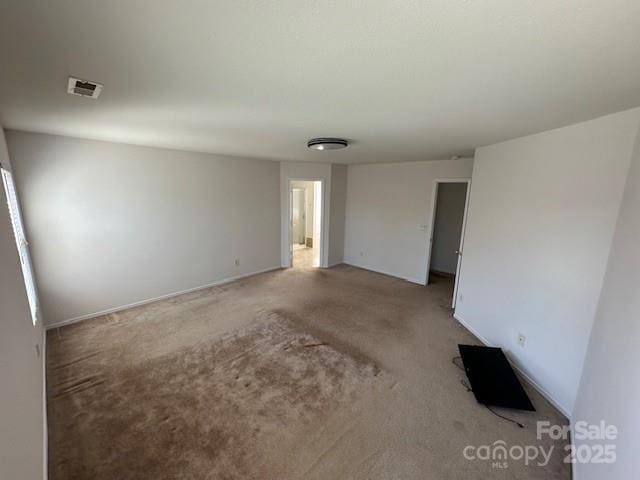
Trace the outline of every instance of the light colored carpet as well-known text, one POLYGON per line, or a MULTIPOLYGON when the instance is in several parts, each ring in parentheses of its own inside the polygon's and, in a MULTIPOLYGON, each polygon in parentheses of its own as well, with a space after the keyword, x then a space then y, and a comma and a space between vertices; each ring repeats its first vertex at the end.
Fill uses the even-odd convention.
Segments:
POLYGON ((478 342, 450 316, 451 281, 440 279, 428 288, 348 266, 326 269, 277 271, 91 320, 48 332, 49 468, 51 480, 86 479, 368 479, 569 479, 570 471, 563 461, 563 444, 557 444, 551 462, 545 468, 510 460, 507 468, 493 468, 491 462, 465 460, 463 450, 466 445, 490 445, 501 439, 509 445, 554 445, 548 440, 536 441, 535 421, 541 419, 563 424, 567 421, 532 390, 528 389, 539 413, 507 413, 527 425, 524 430, 500 419, 478 404, 459 382, 465 375, 451 363, 459 344, 478 342))

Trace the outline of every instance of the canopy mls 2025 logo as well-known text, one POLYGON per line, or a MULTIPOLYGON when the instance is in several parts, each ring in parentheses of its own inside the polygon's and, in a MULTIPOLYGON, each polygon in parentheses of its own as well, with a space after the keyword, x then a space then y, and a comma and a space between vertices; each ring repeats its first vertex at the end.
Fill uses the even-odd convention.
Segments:
POLYGON ((607 424, 603 421, 597 424, 590 424, 585 421, 578 421, 573 426, 573 431, 569 425, 554 425, 547 421, 537 421, 536 437, 539 442, 545 441, 545 444, 509 445, 503 440, 497 440, 490 444, 476 446, 468 444, 463 450, 463 456, 470 461, 489 461, 493 468, 503 469, 508 468, 510 461, 521 462, 528 466, 535 466, 544 467, 549 464, 558 443, 564 443, 563 449, 565 454, 563 463, 614 463, 616 459, 616 447, 613 441, 617 439, 618 429, 613 425, 607 424), (569 443, 571 433, 573 433, 573 443, 569 443))

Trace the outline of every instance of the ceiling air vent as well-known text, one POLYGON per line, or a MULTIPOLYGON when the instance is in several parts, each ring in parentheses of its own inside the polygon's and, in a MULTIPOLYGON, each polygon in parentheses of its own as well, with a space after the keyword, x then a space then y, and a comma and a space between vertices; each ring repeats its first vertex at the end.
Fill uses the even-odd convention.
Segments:
POLYGON ((97 99, 103 88, 103 85, 99 83, 79 79, 73 77, 69 77, 68 81, 68 85, 67 92, 70 94, 97 99))

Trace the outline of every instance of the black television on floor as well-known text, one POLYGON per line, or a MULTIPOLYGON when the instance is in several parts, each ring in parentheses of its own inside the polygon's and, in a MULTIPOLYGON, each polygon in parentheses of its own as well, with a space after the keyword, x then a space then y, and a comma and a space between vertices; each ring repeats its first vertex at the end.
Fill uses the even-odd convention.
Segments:
POLYGON ((534 407, 503 352, 500 348, 459 344, 459 349, 461 357, 471 388, 476 399, 479 403, 492 406, 532 411, 536 411, 534 407))

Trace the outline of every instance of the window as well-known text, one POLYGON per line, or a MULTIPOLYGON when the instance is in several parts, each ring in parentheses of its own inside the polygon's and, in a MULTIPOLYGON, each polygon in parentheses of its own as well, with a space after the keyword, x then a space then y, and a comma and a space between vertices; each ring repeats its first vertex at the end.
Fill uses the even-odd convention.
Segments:
POLYGON ((28 247, 28 243, 26 239, 12 176, 10 172, 0 167, 12 225, 19 255, 29 304, 33 323, 35 325, 37 321, 38 309, 37 297, 35 283, 29 254, 28 247))

